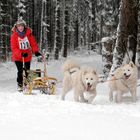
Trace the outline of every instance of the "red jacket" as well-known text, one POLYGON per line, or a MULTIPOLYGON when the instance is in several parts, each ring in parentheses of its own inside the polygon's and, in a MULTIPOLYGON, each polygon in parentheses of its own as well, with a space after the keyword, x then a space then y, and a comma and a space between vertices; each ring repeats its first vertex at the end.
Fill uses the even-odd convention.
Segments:
POLYGON ((22 58, 21 54, 24 53, 28 53, 28 55, 25 59, 24 61, 26 62, 31 61, 32 55, 32 53, 38 52, 39 51, 38 48, 37 44, 32 34, 32 33, 31 29, 27 28, 25 30, 25 36, 23 38, 19 36, 17 32, 16 31, 16 27, 13 31, 13 32, 11 36, 11 41, 10 39, 12 54, 12 60, 15 61, 21 61, 22 63, 22 58))

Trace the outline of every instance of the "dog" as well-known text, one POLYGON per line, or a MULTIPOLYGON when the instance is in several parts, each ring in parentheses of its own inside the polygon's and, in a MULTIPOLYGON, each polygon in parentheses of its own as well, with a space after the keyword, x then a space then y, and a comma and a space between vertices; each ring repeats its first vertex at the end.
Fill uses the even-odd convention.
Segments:
POLYGON ((128 64, 123 65, 115 70, 114 74, 112 74, 110 79, 109 82, 109 86, 110 90, 109 95, 109 100, 112 101, 113 101, 113 93, 116 92, 115 100, 117 103, 121 103, 122 102, 122 98, 123 94, 128 93, 130 92, 132 97, 132 101, 135 102, 136 102, 136 96, 137 80, 137 75, 138 71, 137 68, 132 61, 128 64))
POLYGON ((98 82, 98 75, 96 71, 93 68, 89 67, 81 67, 75 60, 70 59, 66 60, 62 67, 63 73, 64 77, 63 75, 62 90, 62 94, 61 99, 64 100, 65 100, 65 97, 69 90, 74 89, 74 100, 77 102, 83 102, 92 103, 92 102, 95 97, 97 93, 96 92, 96 86, 98 82), (89 98, 85 100, 84 93, 86 94, 89 93, 89 98))

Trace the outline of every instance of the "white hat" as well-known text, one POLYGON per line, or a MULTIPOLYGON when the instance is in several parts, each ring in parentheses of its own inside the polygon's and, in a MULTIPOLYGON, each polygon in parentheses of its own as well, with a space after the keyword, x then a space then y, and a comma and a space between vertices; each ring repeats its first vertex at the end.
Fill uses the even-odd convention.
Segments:
POLYGON ((17 20, 16 25, 21 25, 26 26, 26 22, 22 19, 18 19, 18 22, 17 20))

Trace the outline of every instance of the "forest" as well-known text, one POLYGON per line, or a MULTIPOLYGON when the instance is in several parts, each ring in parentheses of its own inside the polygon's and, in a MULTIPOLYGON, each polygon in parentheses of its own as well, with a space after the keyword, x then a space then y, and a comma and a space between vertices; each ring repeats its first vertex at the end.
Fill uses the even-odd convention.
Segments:
POLYGON ((13 0, 0 0, 0 62, 10 61, 11 57, 10 42, 11 30, 18 18, 22 17, 26 21, 27 25, 31 28, 36 39, 41 52, 42 51, 45 50, 49 52, 51 57, 57 60, 61 57, 66 57, 72 52, 78 53, 78 52, 83 50, 88 52, 90 55, 90 52, 95 52, 103 56, 102 57, 104 67, 103 71, 106 76, 110 69, 114 69, 122 64, 124 60, 129 61, 131 60, 139 66, 140 62, 140 18, 139 20, 140 14, 139 0, 13 0))

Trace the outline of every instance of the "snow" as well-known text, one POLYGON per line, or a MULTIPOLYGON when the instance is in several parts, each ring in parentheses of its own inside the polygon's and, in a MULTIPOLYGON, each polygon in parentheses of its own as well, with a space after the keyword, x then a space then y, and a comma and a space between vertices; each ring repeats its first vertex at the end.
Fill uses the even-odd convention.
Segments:
POLYGON ((105 43, 103 42, 108 42, 113 39, 110 37, 105 37, 103 38, 102 38, 101 42, 105 43))
MULTIPOLYGON (((98 84, 97 89, 98 94, 93 104, 79 103, 73 101, 73 91, 70 91, 66 97, 66 101, 61 101, 60 98, 62 88, 61 81, 62 81, 61 64, 65 61, 62 58, 58 61, 51 60, 47 65, 48 75, 53 76, 57 78, 59 82, 57 88, 56 95, 44 95, 35 90, 33 95, 24 95, 16 91, 16 68, 13 62, 9 62, 4 64, 0 63, 0 72, 1 76, 0 83, 0 139, 5 140, 70 140, 107 140, 139 140, 140 138, 140 87, 137 88, 138 98, 136 103, 132 103, 130 99, 129 95, 124 97, 124 102, 120 104, 110 103, 108 99, 108 91, 109 91, 107 82, 98 84)), ((81 63, 81 65, 87 65, 94 66, 96 70, 100 73, 102 72, 102 59, 100 55, 92 54, 91 55, 85 54, 82 54, 69 57, 73 57, 81 63)), ((33 60, 32 65, 32 69, 36 66, 35 62, 33 60)), ((41 64, 36 65, 41 66, 41 64)))

